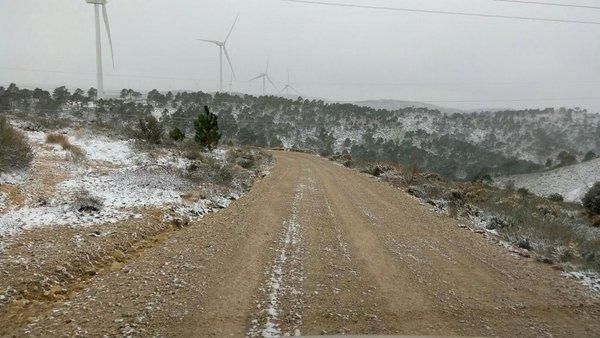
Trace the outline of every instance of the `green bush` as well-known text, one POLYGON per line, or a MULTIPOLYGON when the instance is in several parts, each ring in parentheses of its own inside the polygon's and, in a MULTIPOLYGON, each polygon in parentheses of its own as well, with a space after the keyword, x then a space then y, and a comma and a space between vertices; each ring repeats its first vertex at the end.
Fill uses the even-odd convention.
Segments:
POLYGON ((12 170, 21 169, 28 167, 33 159, 33 154, 25 136, 20 132, 12 127, 6 119, 2 117, 0 120, 0 172, 4 172, 12 170))
POLYGON ((557 193, 555 193, 548 195, 548 199, 555 202, 563 202, 564 200, 563 196, 561 194, 557 193))
POLYGON ((162 126, 158 120, 153 116, 148 117, 139 119, 138 128, 139 138, 143 139, 152 144, 161 144, 162 142, 164 132, 162 126))
POLYGON ((588 191, 583 198, 582 202, 585 208, 593 215, 600 215, 600 182, 596 182, 588 191))
POLYGON ((194 122, 195 130, 195 139, 202 147, 206 148, 210 151, 218 145, 221 135, 219 132, 218 121, 218 116, 210 112, 208 107, 204 105, 204 115, 198 112, 193 108, 192 112, 197 113, 198 117, 194 122))
POLYGON ((176 127, 170 131, 169 136, 172 140, 177 142, 182 140, 185 139, 185 134, 178 128, 176 127))

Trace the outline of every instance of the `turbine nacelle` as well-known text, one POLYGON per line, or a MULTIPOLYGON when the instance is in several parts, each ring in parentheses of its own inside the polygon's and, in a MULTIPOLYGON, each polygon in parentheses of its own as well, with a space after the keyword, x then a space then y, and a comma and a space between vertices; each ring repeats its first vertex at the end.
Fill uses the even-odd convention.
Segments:
POLYGON ((86 0, 86 2, 92 4, 105 5, 107 2, 107 0, 86 0))

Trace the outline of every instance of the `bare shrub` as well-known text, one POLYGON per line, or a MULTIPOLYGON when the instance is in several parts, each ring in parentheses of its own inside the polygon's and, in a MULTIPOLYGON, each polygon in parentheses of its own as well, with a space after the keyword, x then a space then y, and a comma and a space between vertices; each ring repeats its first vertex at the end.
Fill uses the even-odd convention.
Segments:
POLYGON ((67 139, 66 135, 54 133, 51 133, 46 135, 46 143, 51 144, 56 144, 61 145, 64 149, 66 144, 69 144, 68 137, 67 139))
POLYGON ((52 134, 47 134, 46 139, 46 143, 51 144, 56 144, 61 145, 62 149, 70 152, 70 159, 76 161, 80 161, 84 159, 86 154, 84 150, 80 147, 70 143, 67 136, 63 134, 51 133, 52 134))
POLYGON ((73 204, 73 208, 77 211, 83 213, 91 213, 98 212, 102 209, 103 205, 103 201, 99 198, 92 195, 89 191, 85 190, 80 190, 82 191, 77 192, 74 197, 73 204))
POLYGON ((245 147, 245 148, 230 149, 227 158, 228 162, 236 164, 243 168, 248 169, 255 167, 257 160, 255 155, 250 148, 245 147))
POLYGON ((0 172, 4 172, 6 171, 25 168, 29 166, 33 158, 33 154, 25 136, 20 132, 12 127, 6 119, 2 117, 0 120, 0 172))

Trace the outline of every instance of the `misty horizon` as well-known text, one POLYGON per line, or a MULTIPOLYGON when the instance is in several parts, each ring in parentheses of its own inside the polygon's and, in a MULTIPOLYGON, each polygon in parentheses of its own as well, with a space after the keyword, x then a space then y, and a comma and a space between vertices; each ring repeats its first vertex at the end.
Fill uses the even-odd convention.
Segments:
MULTIPOLYGON (((338 102, 386 99, 421 102, 457 109, 510 108, 582 107, 594 112, 600 111, 600 97, 595 96, 600 82, 595 80, 600 73, 596 60, 600 47, 596 41, 598 26, 563 23, 532 22, 506 19, 460 17, 429 14, 401 13, 352 8, 339 8, 275 1, 232 1, 200 3, 191 1, 168 3, 153 1, 109 1, 107 5, 115 51, 116 67, 112 70, 106 35, 102 33, 105 85, 108 94, 123 89, 172 91, 179 90, 213 92, 218 90, 218 49, 195 38, 224 39, 238 12, 240 19, 227 44, 238 79, 232 81, 228 66, 224 64, 225 91, 262 95, 262 81, 248 81, 264 70, 269 60, 269 72, 278 88, 268 87, 266 94, 275 95, 286 84, 289 71, 290 83, 304 96, 338 102)), ((0 58, 0 86, 14 82, 21 87, 39 87, 48 89, 63 85, 72 88, 96 87, 95 74, 93 8, 83 1, 35 2, 30 0, 0 4, 0 19, 8 28, 1 31, 0 36, 5 43, 0 58)), ((546 7, 523 4, 476 1, 435 1, 425 5, 416 1, 405 1, 402 7, 564 19, 595 20, 595 11, 587 9, 546 7)), ((377 1, 378 6, 398 5, 391 2, 377 1)))

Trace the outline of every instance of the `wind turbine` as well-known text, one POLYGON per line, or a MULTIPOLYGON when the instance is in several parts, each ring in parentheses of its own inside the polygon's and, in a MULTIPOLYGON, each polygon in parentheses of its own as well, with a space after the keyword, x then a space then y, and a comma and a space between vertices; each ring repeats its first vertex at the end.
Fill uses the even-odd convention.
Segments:
POLYGON ((290 77, 289 72, 288 70, 288 75, 287 82, 283 88, 278 92, 278 95, 285 91, 286 95, 289 95, 289 89, 290 89, 295 92, 299 95, 302 96, 302 94, 292 86, 290 82, 290 77))
POLYGON ((107 0, 86 0, 87 3, 94 5, 95 19, 95 28, 96 50, 96 57, 97 79, 97 99, 104 99, 103 73, 102 62, 101 42, 100 23, 100 15, 99 11, 101 6, 102 11, 103 19, 108 37, 111 53, 113 68, 113 70, 115 66, 114 59, 114 55, 111 36, 109 24, 108 15, 106 10, 106 6, 107 0))
POLYGON ((263 95, 265 95, 266 85, 266 81, 269 81, 272 86, 276 89, 278 88, 276 86, 271 79, 268 74, 269 64, 269 62, 267 62, 266 68, 264 72, 259 74, 259 75, 249 80, 250 81, 254 81, 254 80, 262 78, 262 81, 263 95))
POLYGON ((223 53, 225 54, 233 76, 235 79, 235 74, 231 60, 228 52, 226 46, 226 44, 236 24, 239 17, 239 14, 238 14, 225 39, 222 41, 203 39, 197 39, 197 40, 215 44, 219 49, 219 62, 220 84, 220 90, 223 91, 223 53))

